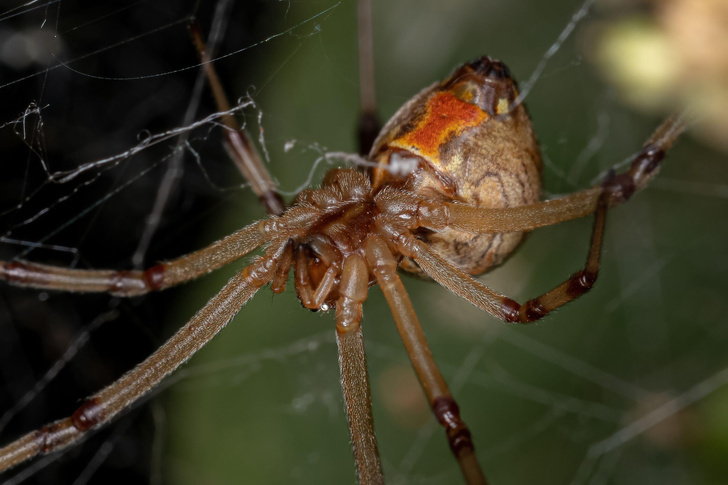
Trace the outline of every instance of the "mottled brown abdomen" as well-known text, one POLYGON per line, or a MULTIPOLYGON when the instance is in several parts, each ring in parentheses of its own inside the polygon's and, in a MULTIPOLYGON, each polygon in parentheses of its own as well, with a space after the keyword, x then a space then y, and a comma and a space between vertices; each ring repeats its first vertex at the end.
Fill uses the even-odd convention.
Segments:
MULTIPOLYGON (((459 68, 442 83, 428 87, 408 102, 389 120, 376 140, 370 156, 379 165, 370 173, 375 191, 387 184, 400 184, 413 191, 431 198, 459 201, 480 207, 509 207, 538 202, 541 189, 541 161, 539 148, 527 113, 522 105, 512 106, 517 94, 517 88, 506 67, 498 61, 484 57, 459 68)), ((419 236, 447 260, 470 274, 480 274, 503 261, 516 247, 522 239, 522 233, 475 235, 449 229, 437 233, 423 232, 419 236)), ((405 258, 400 265, 404 270, 421 274, 415 263, 405 258)))

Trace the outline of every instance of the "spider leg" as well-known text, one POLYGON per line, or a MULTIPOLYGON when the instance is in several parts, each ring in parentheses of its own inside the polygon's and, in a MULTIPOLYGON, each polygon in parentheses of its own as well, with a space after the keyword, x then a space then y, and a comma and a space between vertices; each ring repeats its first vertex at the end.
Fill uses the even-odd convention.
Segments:
POLYGON ((642 189, 656 174, 666 153, 686 127, 681 116, 672 116, 662 123, 644 145, 632 161, 629 169, 625 172, 609 178, 603 184, 561 198, 523 206, 504 208, 480 208, 458 203, 440 203, 424 201, 419 204, 417 217, 419 226, 437 230, 451 228, 476 233, 499 233, 528 231, 538 228, 586 216, 597 210, 598 201, 602 193, 607 193, 607 205, 611 207, 625 202, 638 190, 642 189))
POLYGON ((383 484, 384 480, 374 429, 371 405, 371 398, 363 337, 360 323, 362 316, 362 303, 367 298, 368 284, 368 270, 363 257, 356 253, 346 258, 343 264, 336 314, 336 338, 338 349, 342 389, 359 481, 361 485, 383 484))
POLYGON ((499 319, 508 322, 530 323, 543 317, 555 309, 575 299, 590 290, 598 276, 601 248, 606 217, 608 194, 605 192, 598 202, 589 250, 585 268, 574 274, 558 286, 536 298, 522 304, 496 292, 456 267, 452 265, 432 251, 427 245, 411 236, 402 236, 397 248, 404 254, 415 260, 422 270, 443 286, 499 319))
POLYGON ((306 208, 296 208, 279 218, 275 217, 252 224, 202 249, 174 260, 158 264, 144 271, 89 270, 68 268, 46 265, 23 261, 0 261, 0 281, 4 280, 15 285, 43 289, 79 292, 107 292, 117 296, 127 297, 140 295, 151 291, 164 289, 198 277, 217 269, 246 255, 274 237, 291 237, 301 232, 316 213, 306 208))
POLYGON ((371 236, 365 244, 365 255, 369 268, 373 272, 392 311, 399 332, 416 373, 438 422, 445 427, 450 447, 457 459, 467 484, 486 484, 486 480, 476 459, 470 431, 460 416, 458 406, 431 355, 426 339, 405 289, 397 273, 397 263, 383 239, 377 236, 371 236))
POLYGON ((117 271, 113 270, 91 270, 67 268, 22 261, 0 261, 0 280, 5 280, 14 285, 45 289, 81 292, 108 292, 117 296, 134 296, 143 294, 153 290, 160 290, 198 277, 233 261, 247 254, 263 244, 265 237, 256 223, 234 233, 202 249, 177 259, 153 266, 146 270, 117 271))
POLYGON ((288 277, 293 260, 293 242, 289 240, 285 248, 274 277, 271 283, 270 288, 272 292, 278 294, 282 293, 285 289, 288 277))
POLYGON ((189 30, 208 79, 218 111, 224 113, 221 119, 225 127, 226 147, 228 153, 244 177, 251 185, 267 213, 271 215, 281 215, 285 210, 285 204, 281 196, 277 191, 276 186, 269 172, 260 157, 246 131, 242 129, 231 113, 231 107, 207 50, 196 21, 189 24, 189 30))
POLYGON ((154 353, 134 369, 98 393, 90 397, 69 417, 56 421, 23 436, 0 450, 0 472, 31 458, 63 449, 84 436, 86 432, 107 422, 120 412, 132 405, 189 358, 226 326, 242 307, 261 287, 272 279, 286 241, 276 240, 264 255, 236 274, 197 314, 154 353))
POLYGON ((359 138, 359 154, 364 155, 368 154, 381 128, 381 124, 378 117, 376 103, 374 70, 371 0, 358 0, 358 45, 361 110, 359 116, 358 130, 359 138))

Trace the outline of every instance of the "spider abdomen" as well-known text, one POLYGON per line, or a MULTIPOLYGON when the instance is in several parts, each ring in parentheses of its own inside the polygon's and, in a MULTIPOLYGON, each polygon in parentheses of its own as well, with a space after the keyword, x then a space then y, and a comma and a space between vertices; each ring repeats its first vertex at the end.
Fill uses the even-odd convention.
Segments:
MULTIPOLYGON (((514 105, 518 88, 503 63, 484 57, 456 69, 445 81, 426 88, 400 108, 385 126, 375 142, 370 156, 377 165, 372 171, 372 184, 375 192, 386 185, 395 184, 432 199, 459 201, 480 207, 510 207, 533 203, 539 201, 541 186, 541 164, 540 151, 526 110, 521 104, 514 105)), ((498 264, 516 248, 522 238, 522 233, 496 234, 475 234, 449 229, 438 232, 422 231, 418 235, 451 263, 471 274, 479 274, 498 264)), ((400 265, 404 270, 421 274, 421 269, 406 257, 400 265)))

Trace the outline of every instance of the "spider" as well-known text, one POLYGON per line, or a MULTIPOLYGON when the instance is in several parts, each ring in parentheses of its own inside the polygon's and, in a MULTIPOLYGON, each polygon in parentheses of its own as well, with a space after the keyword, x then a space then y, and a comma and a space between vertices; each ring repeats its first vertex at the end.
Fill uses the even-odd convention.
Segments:
POLYGON ((424 237, 424 236, 423 235, 423 237, 424 237))

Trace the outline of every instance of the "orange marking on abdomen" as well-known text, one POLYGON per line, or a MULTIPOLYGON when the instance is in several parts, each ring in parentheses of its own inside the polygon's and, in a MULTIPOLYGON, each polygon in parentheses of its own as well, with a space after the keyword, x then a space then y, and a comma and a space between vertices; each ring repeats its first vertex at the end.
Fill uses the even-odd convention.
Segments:
POLYGON ((476 126, 487 118, 487 114, 475 105, 461 100, 449 92, 440 92, 428 99, 425 114, 413 130, 392 141, 389 145, 408 150, 431 160, 437 160, 440 146, 453 134, 457 135, 467 128, 476 126))

